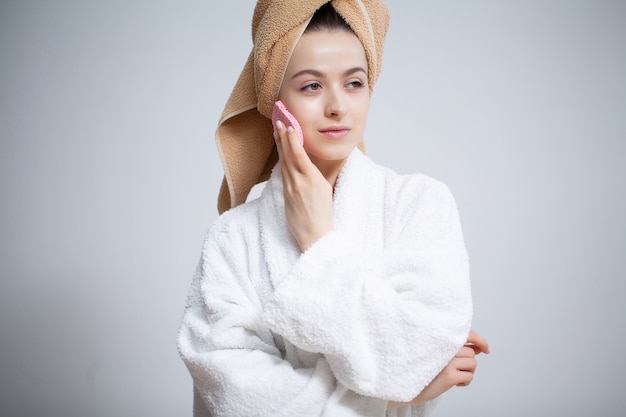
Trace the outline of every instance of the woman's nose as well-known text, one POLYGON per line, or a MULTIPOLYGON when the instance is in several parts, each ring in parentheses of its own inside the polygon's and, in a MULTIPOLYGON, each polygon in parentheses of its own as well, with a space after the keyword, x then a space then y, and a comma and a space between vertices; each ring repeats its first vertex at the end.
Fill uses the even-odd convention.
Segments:
POLYGON ((347 111, 346 104, 345 100, 341 92, 331 91, 329 94, 327 103, 326 108, 326 116, 333 118, 339 118, 343 116, 347 111))

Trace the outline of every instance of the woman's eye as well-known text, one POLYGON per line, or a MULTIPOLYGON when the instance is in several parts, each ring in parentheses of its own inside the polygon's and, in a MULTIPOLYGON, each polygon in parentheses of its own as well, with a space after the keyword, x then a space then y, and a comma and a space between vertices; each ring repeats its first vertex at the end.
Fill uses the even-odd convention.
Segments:
POLYGON ((306 85, 302 88, 305 91, 311 91, 311 92, 319 90, 321 88, 321 84, 320 84, 316 82, 313 82, 306 85))
POLYGON ((351 88, 359 88, 363 86, 363 84, 361 81, 357 80, 353 80, 348 83, 348 87, 351 88))

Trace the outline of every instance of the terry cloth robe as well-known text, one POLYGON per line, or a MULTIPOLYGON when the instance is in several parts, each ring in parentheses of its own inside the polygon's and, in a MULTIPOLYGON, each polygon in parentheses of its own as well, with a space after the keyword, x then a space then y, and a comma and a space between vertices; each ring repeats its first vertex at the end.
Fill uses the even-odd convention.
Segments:
POLYGON ((194 416, 346 417, 355 416, 424 416, 430 405, 398 408, 386 412, 387 401, 411 401, 450 361, 467 339, 472 313, 468 261, 455 202, 449 190, 442 183, 422 175, 403 176, 379 166, 355 148, 339 175, 334 194, 334 229, 302 254, 285 221, 281 170, 278 164, 260 197, 220 215, 209 230, 179 332, 179 351, 192 376, 194 385, 194 416))

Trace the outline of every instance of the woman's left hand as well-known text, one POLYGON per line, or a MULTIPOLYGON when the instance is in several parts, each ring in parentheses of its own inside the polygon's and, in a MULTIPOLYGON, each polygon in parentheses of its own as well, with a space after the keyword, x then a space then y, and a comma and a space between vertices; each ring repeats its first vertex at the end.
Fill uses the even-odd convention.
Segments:
POLYGON ((474 331, 470 330, 465 346, 470 347, 474 350, 475 354, 485 353, 489 355, 489 348, 487 340, 483 337, 474 331))
POLYGON ((278 122, 275 136, 282 171, 286 221, 290 230, 303 252, 323 236, 333 230, 333 210, 332 201, 333 189, 331 185, 311 161, 299 140, 298 135, 292 127, 286 128, 283 123, 278 122))
POLYGON ((439 396, 454 386, 462 387, 467 386, 472 382, 477 365, 475 356, 480 353, 489 353, 488 341, 471 329, 466 342, 466 343, 444 369, 439 373, 435 379, 418 394, 412 401, 403 403, 391 401, 388 404, 388 409, 401 406, 412 405, 419 405, 431 400, 439 396))

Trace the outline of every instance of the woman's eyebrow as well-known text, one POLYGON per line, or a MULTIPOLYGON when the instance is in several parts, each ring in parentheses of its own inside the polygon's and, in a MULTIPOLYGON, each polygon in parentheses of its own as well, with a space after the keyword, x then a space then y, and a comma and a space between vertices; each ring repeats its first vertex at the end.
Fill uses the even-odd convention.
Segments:
POLYGON ((358 72, 362 72, 366 75, 367 75, 367 71, 364 68, 360 67, 354 67, 354 68, 347 70, 344 74, 344 76, 348 76, 358 72))
MULTIPOLYGON (((306 74, 312 75, 315 77, 322 78, 326 75, 318 70, 310 69, 304 69, 299 71, 290 78, 293 79, 306 74)), ((348 76, 358 72, 362 72, 367 75, 367 71, 362 67, 354 67, 344 72, 343 76, 348 76)))
POLYGON ((305 74, 309 74, 319 78, 321 78, 325 75, 319 71, 311 69, 303 69, 292 76, 291 79, 293 79, 297 77, 305 74))

